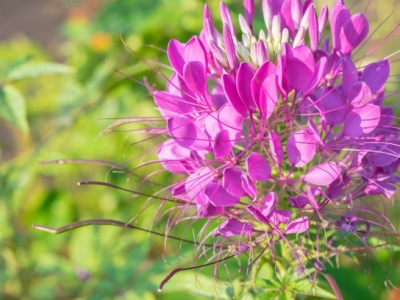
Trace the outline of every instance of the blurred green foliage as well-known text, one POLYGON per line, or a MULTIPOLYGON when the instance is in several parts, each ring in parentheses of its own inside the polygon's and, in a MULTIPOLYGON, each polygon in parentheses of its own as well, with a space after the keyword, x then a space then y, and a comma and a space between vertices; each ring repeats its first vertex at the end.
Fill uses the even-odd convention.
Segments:
MULTIPOLYGON (((87 227, 58 236, 31 229, 32 223, 56 227, 80 220, 99 218, 120 220, 126 222, 139 214, 132 224, 157 230, 157 225, 153 223, 154 207, 141 214, 146 197, 135 197, 120 190, 99 186, 77 186, 75 182, 87 180, 107 181, 113 184, 150 194, 157 192, 158 186, 143 183, 138 179, 100 164, 88 164, 38 165, 39 162, 60 159, 96 159, 134 166, 140 164, 140 156, 155 143, 151 142, 137 144, 145 136, 129 132, 114 132, 105 136, 99 134, 114 121, 101 119, 137 116, 154 116, 156 112, 150 96, 144 87, 126 78, 145 79, 152 85, 164 86, 165 82, 150 69, 144 62, 168 75, 170 71, 162 65, 167 62, 165 51, 169 39, 187 40, 201 29, 203 1, 167 0, 144 1, 134 0, 102 1, 97 11, 92 15, 77 3, 62 28, 67 41, 59 48, 66 60, 62 64, 52 63, 52 58, 33 42, 22 38, 1 42, 0 47, 0 126, 2 135, 0 173, 0 299, 187 299, 189 293, 193 299, 226 298, 232 296, 231 284, 214 284, 212 267, 196 277, 192 271, 177 274, 159 295, 156 291, 158 284, 175 267, 193 265, 192 246, 175 244, 167 247, 168 256, 164 258, 163 239, 140 231, 110 227, 87 227), (124 44, 133 49, 138 56, 132 54, 124 44)), ((399 252, 378 251, 375 257, 359 256, 358 267, 354 257, 344 261, 340 269, 328 265, 328 273, 334 274, 345 299, 384 299, 386 292, 384 285, 386 277, 385 268, 391 268, 393 272, 388 278, 400 278, 399 252)), ((275 278, 274 265, 265 261, 258 272, 268 287, 276 286, 262 296, 265 300, 287 283, 305 299, 310 286, 307 280, 295 285, 292 278, 275 278)), ((236 293, 242 289, 239 283, 245 276, 233 272, 232 278, 236 293)), ((226 1, 230 7, 239 12, 241 1, 226 1)), ((137 173, 143 177, 157 168, 151 166, 137 173)), ((218 1, 207 1, 217 17, 218 1)), ((169 179, 160 173, 156 181, 166 183, 169 179)), ((142 129, 143 125, 131 124, 129 129, 142 129)), ((229 282, 226 274, 220 275, 229 282)), ((291 299, 289 295, 281 299, 291 299)), ((327 282, 321 284, 328 288, 327 282)))

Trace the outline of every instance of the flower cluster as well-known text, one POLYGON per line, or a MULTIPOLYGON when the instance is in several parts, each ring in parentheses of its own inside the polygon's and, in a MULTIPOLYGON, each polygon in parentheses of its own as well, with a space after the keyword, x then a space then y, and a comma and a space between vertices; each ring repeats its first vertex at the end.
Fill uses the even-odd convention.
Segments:
MULTIPOLYGON (((215 239, 214 249, 219 245, 229 253, 236 255, 242 252, 270 246, 271 239, 288 241, 288 235, 308 232, 312 226, 334 227, 347 232, 368 234, 372 223, 365 216, 357 216, 357 212, 366 212, 362 201, 366 196, 379 195, 390 199, 396 191, 396 184, 400 179, 396 174, 400 161, 400 144, 392 106, 384 106, 384 85, 389 77, 390 64, 387 59, 365 64, 362 57, 354 62, 353 51, 368 37, 369 25, 363 14, 351 14, 342 1, 338 0, 329 13, 327 6, 323 6, 318 16, 313 1, 287 0, 262 0, 262 10, 266 28, 256 33, 253 27, 254 1, 244 0, 244 16, 239 15, 239 22, 242 33, 240 40, 229 10, 224 3, 219 4, 223 26, 222 33, 215 29, 208 6, 204 7, 203 28, 200 35, 192 37, 187 43, 171 40, 166 51, 173 70, 165 91, 151 90, 155 102, 166 123, 167 140, 158 148, 158 159, 168 172, 181 175, 181 180, 171 187, 170 195, 178 200, 178 212, 174 217, 174 224, 188 219, 189 210, 191 219, 202 218, 219 222, 208 236, 215 239), (325 31, 329 20, 330 34, 325 31)), ((374 221, 377 226, 386 226, 374 221)))

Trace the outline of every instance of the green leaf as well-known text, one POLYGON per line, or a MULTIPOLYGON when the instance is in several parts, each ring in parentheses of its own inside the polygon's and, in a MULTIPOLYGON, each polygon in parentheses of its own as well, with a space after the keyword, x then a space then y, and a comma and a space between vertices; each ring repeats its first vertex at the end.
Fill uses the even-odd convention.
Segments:
POLYGON ((309 279, 306 279, 302 280, 293 282, 291 286, 291 290, 295 291, 304 295, 323 297, 332 299, 336 299, 336 296, 325 290, 315 284, 312 284, 309 279))
POLYGON ((47 62, 40 63, 31 63, 22 65, 18 67, 13 70, 6 76, 6 80, 13 81, 34 78, 44 76, 63 74, 71 73, 74 69, 73 68, 63 64, 47 62))
POLYGON ((14 87, 10 85, 0 86, 0 116, 12 123, 23 131, 28 133, 29 129, 26 114, 25 100, 23 95, 21 94, 19 90, 14 87))

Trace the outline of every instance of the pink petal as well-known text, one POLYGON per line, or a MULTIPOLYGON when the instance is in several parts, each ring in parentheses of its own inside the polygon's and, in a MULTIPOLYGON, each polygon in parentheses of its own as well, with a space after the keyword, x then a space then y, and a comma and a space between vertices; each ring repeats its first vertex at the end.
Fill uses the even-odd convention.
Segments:
POLYGON ((188 149, 193 150, 205 150, 209 149, 209 139, 207 135, 200 129, 192 119, 187 117, 182 116, 180 117, 174 117, 169 119, 167 123, 168 130, 172 138, 181 146, 188 149))
POLYGON ((247 110, 238 93, 235 80, 228 74, 224 74, 222 78, 224 90, 228 100, 235 109, 241 116, 245 118, 247 115, 247 110))
POLYGON ((286 224, 287 223, 290 221, 291 213, 293 213, 289 210, 275 210, 270 214, 269 218, 274 225, 277 226, 282 223, 286 224))
POLYGON ((271 176, 271 169, 268 162, 267 161, 263 156, 255 152, 253 152, 247 157, 246 161, 246 165, 249 176, 252 180, 258 181, 260 182, 264 182, 269 180, 271 176))
POLYGON ((159 160, 165 169, 173 173, 182 174, 193 173, 196 168, 198 167, 198 163, 191 158, 191 150, 184 148, 180 146, 172 139, 171 139, 164 142, 160 147, 157 153, 159 160))
POLYGON ((183 74, 183 78, 185 82, 189 89, 196 93, 201 95, 205 92, 206 86, 206 75, 204 69, 204 67, 202 63, 198 61, 190 61, 184 65, 183 74))
POLYGON ((236 32, 229 9, 228 8, 224 2, 220 2, 220 12, 222 20, 223 23, 228 25, 232 36, 236 36, 236 32))
POLYGON ((245 15, 247 22, 249 26, 250 27, 251 27, 254 15, 254 0, 244 0, 244 7, 245 15))
POLYGON ((307 205, 309 201, 308 198, 300 195, 298 196, 292 197, 288 197, 288 201, 296 208, 301 208, 307 205))
POLYGON ((369 30, 369 24, 367 20, 363 14, 355 14, 348 20, 344 23, 340 33, 340 51, 345 54, 350 54, 350 52, 360 44, 367 35, 369 30))
POLYGON ((234 196, 227 191, 224 187, 219 184, 215 183, 210 183, 206 188, 204 194, 209 198, 210 202, 217 206, 233 206, 239 203, 240 201, 239 197, 234 196))
POLYGON ((344 3, 337 2, 333 8, 330 15, 330 20, 332 40, 332 48, 333 50, 337 50, 339 49, 341 44, 340 41, 340 37, 341 29, 344 23, 349 19, 350 19, 351 15, 348 9, 342 4, 344 3))
POLYGON ((207 132, 213 140, 215 139, 218 133, 222 130, 226 130, 229 134, 230 143, 233 145, 236 143, 239 138, 242 131, 242 121, 243 119, 232 106, 228 103, 226 103, 216 112, 211 113, 205 120, 205 127, 207 132))
POLYGON ((390 64, 388 60, 383 60, 383 61, 372 63, 368 65, 364 68, 364 70, 361 75, 360 80, 365 82, 368 86, 370 89, 372 94, 374 94, 381 88, 382 88, 385 83, 389 77, 390 73, 390 64))
POLYGON ((256 107, 253 99, 251 87, 251 82, 254 75, 254 71, 250 64, 244 62, 240 64, 237 74, 236 82, 238 93, 242 101, 246 107, 248 111, 253 111, 256 107))
POLYGON ((318 22, 314 4, 311 4, 309 8, 309 14, 308 21, 309 27, 308 32, 309 30, 310 43, 312 51, 314 52, 317 50, 318 46, 318 22))
POLYGON ((314 157, 316 153, 316 150, 318 143, 312 130, 308 129, 303 129, 297 132, 296 132, 289 137, 287 143, 286 149, 288 156, 289 162, 297 167, 301 167, 309 163, 314 157))
POLYGON ((216 233, 217 235, 221 235, 226 237, 235 236, 248 235, 252 233, 252 227, 250 224, 241 222, 236 219, 231 218, 225 221, 216 229, 216 233))
POLYGON ((286 66, 285 71, 288 79, 292 88, 296 91, 304 91, 310 84, 313 78, 315 69, 314 67, 315 63, 311 52, 307 46, 302 45, 295 48, 288 52, 286 59, 286 66))
POLYGON ((238 58, 237 58, 236 54, 236 50, 228 24, 225 23, 223 27, 223 33, 225 49, 226 56, 230 67, 232 70, 236 70, 239 64, 238 58))
POLYGON ((242 177, 242 186, 244 190, 245 190, 247 194, 250 198, 255 197, 257 190, 257 189, 253 181, 247 175, 243 174, 242 177))
POLYGON ((265 224, 266 224, 270 223, 268 218, 262 214, 258 208, 256 206, 252 205, 247 205, 249 206, 246 206, 247 211, 250 212, 255 219, 265 224))
POLYGON ((232 145, 230 140, 229 133, 227 130, 222 130, 216 135, 214 143, 213 150, 215 158, 220 159, 221 159, 229 155, 232 148, 232 145))
POLYGON ((315 198, 315 196, 319 191, 320 193, 320 188, 318 187, 312 187, 308 186, 306 187, 308 199, 310 203, 313 207, 314 208, 318 210, 319 208, 319 206, 315 198))
POLYGON ((175 95, 160 91, 156 91, 153 96, 156 104, 160 112, 163 117, 167 118, 188 113, 194 108, 193 105, 186 100, 181 97, 175 95))
POLYGON ((348 98, 351 103, 354 107, 359 107, 364 105, 373 100, 372 94, 370 89, 366 83, 361 81, 358 82, 353 84, 349 87, 348 94, 348 98))
POLYGON ((283 148, 281 142, 279 138, 273 130, 270 130, 268 134, 269 143, 270 147, 270 151, 272 156, 278 165, 280 165, 282 164, 283 156, 283 148))
POLYGON ((187 63, 191 61, 196 61, 200 62, 203 66, 204 69, 206 69, 208 65, 207 64, 207 60, 206 53, 201 41, 198 37, 194 36, 189 41, 186 45, 184 51, 184 62, 187 63))
POLYGON ((332 183, 340 174, 340 167, 335 164, 336 163, 329 162, 327 163, 321 164, 314 167, 309 171, 306 174, 303 179, 307 182, 313 184, 322 186, 326 186, 332 183))
POLYGON ((268 76, 263 82, 261 92, 260 90, 259 104, 258 106, 265 120, 269 120, 268 119, 273 113, 277 104, 278 100, 277 81, 276 76, 272 75, 273 76, 268 76))
POLYGON ((303 217, 298 218, 291 221, 286 227, 285 232, 286 234, 301 233, 307 231, 309 227, 309 221, 307 216, 303 216, 303 217))
POLYGON ((349 95, 348 94, 349 87, 353 84, 357 82, 358 82, 358 72, 354 64, 351 59, 345 56, 344 55, 341 59, 342 63, 342 91, 345 96, 349 95))
POLYGON ((266 61, 256 72, 251 82, 251 86, 253 97, 254 100, 256 105, 260 108, 260 92, 264 81, 268 76, 276 74, 276 67, 272 62, 268 61, 266 61))
POLYGON ((240 169, 236 168, 228 168, 224 170, 223 177, 223 187, 231 194, 238 197, 242 197, 247 196, 247 192, 243 189, 242 184, 242 177, 243 173, 240 169))
POLYGON ((205 205, 208 201, 204 193, 205 188, 211 183, 214 179, 213 173, 207 168, 203 167, 203 168, 198 169, 198 171, 188 176, 185 182, 185 189, 191 201, 201 205, 205 205))
POLYGON ((343 130, 345 134, 349 137, 357 137, 362 135, 367 134, 374 130, 377 126, 380 120, 380 108, 373 104, 368 104, 362 107, 355 108, 348 114, 345 121, 343 130))
POLYGON ((184 51, 185 45, 176 40, 171 40, 168 45, 167 51, 168 57, 172 66, 177 72, 180 76, 183 76, 183 68, 185 63, 184 56, 184 51))
POLYGON ((337 90, 337 88, 330 87, 330 88, 325 89, 324 93, 321 97, 321 99, 317 100, 316 105, 321 112, 327 124, 334 126, 342 124, 344 122, 349 111, 349 107, 347 103, 345 98, 341 92, 337 90))
POLYGON ((266 217, 268 217, 275 208, 277 205, 277 197, 275 193, 273 192, 269 192, 262 200, 262 204, 263 204, 260 208, 261 213, 266 217))

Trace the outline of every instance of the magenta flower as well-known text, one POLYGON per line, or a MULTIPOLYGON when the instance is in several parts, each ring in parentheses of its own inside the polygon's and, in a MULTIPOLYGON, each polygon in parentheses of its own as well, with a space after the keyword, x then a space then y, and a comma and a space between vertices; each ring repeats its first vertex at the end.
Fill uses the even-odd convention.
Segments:
MULTIPOLYGON (((262 0, 262 11, 266 27, 256 32, 252 22, 255 13, 254 0, 244 0, 244 16, 239 15, 240 34, 234 24, 229 10, 223 2, 219 7, 224 27, 219 31, 214 27, 208 5, 204 8, 202 32, 185 43, 171 39, 166 53, 174 72, 168 80, 166 90, 160 91, 149 88, 165 124, 164 130, 159 128, 154 132, 163 134, 168 138, 159 146, 157 154, 161 165, 169 173, 178 174, 180 180, 162 191, 166 195, 154 198, 162 201, 158 211, 159 218, 169 215, 165 236, 168 240, 173 227, 180 223, 194 224, 197 219, 207 220, 196 239, 198 259, 204 258, 206 263, 199 266, 216 265, 244 252, 249 256, 248 268, 278 241, 285 241, 302 271, 306 268, 307 260, 313 260, 312 266, 323 271, 321 256, 329 257, 329 251, 337 252, 334 235, 327 235, 328 230, 351 233, 362 240, 367 250, 370 231, 385 231, 386 235, 399 236, 386 217, 364 203, 367 196, 391 199, 396 191, 400 161, 400 142, 392 107, 382 105, 385 97, 384 85, 389 77, 390 65, 388 59, 372 62, 352 57, 355 49, 364 41, 369 32, 368 22, 362 14, 352 15, 342 1, 338 0, 329 13, 327 6, 323 6, 318 16, 312 1, 288 0, 262 0), (175 203, 175 209, 163 210, 163 198, 175 203), (307 247, 302 239, 309 239, 307 247)), ((160 288, 177 272, 185 269, 176 269, 161 283, 160 288)))
MULTIPOLYGON (((290 235, 301 233, 310 235, 311 228, 316 235, 330 226, 357 234, 359 224, 366 225, 366 235, 372 226, 385 228, 389 225, 367 219, 374 213, 360 201, 368 195, 380 195, 388 199, 394 195, 399 178, 396 174, 400 160, 400 146, 397 127, 393 123, 394 117, 393 108, 383 105, 385 83, 389 77, 390 65, 388 60, 373 62, 353 61, 352 53, 369 34, 368 20, 361 14, 352 15, 342 1, 338 0, 329 14, 327 6, 323 6, 318 17, 312 1, 261 1, 266 30, 255 32, 252 22, 255 10, 253 0, 244 0, 245 16, 238 16, 243 39, 237 39, 238 34, 229 11, 223 2, 220 6, 223 28, 221 33, 215 28, 207 4, 204 10, 202 32, 185 43, 174 40, 170 41, 167 53, 174 72, 169 80, 166 91, 151 91, 161 114, 165 119, 168 138, 159 149, 157 157, 168 172, 182 174, 182 179, 171 187, 171 194, 186 203, 179 202, 180 212, 173 222, 186 221, 188 212, 192 219, 206 218, 215 238, 213 249, 236 249, 235 255, 241 252, 253 253, 252 259, 257 259, 256 253, 271 246, 269 239, 283 239, 290 244, 290 235), (329 16, 331 34, 325 34, 329 16), (355 215, 363 213, 361 220, 355 215)), ((233 252, 223 251, 207 260, 216 263, 233 252)), ((200 237, 200 246, 205 243, 200 237)))

